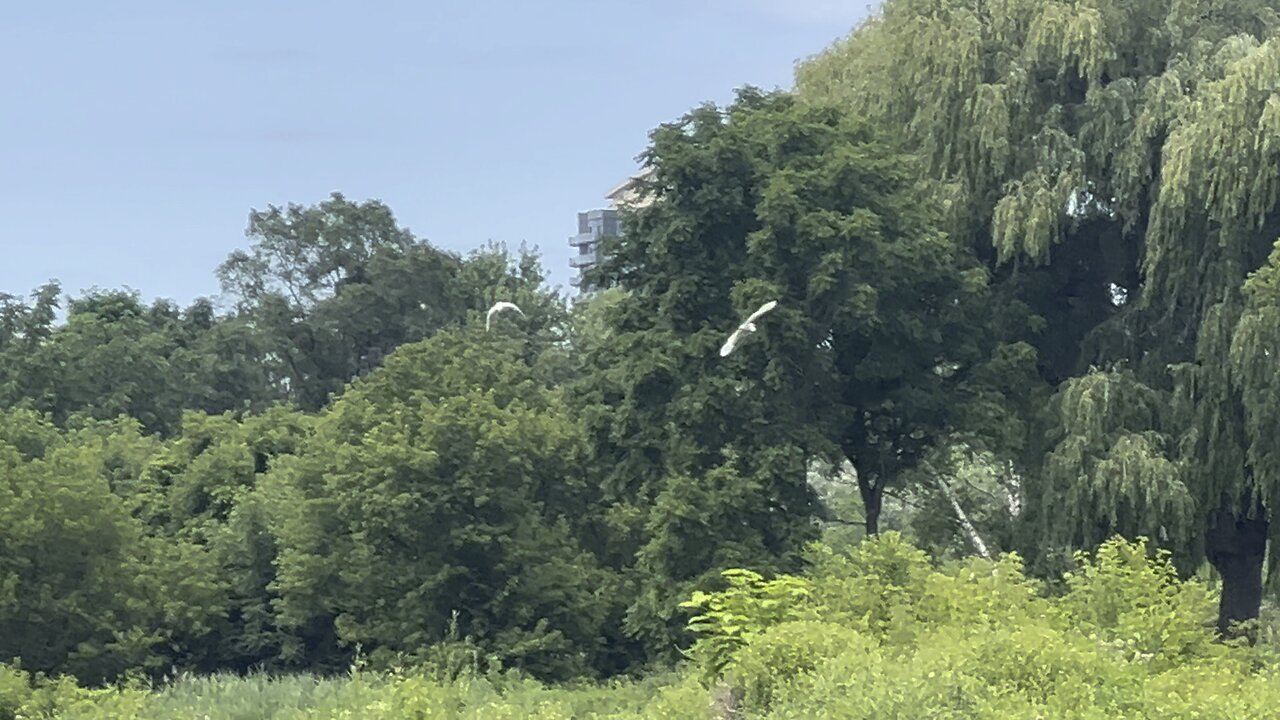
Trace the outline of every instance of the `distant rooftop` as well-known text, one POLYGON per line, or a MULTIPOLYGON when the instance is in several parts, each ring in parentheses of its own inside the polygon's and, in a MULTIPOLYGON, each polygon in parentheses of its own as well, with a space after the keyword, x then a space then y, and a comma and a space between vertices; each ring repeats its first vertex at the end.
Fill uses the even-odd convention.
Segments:
POLYGON ((616 186, 606 194, 605 198, 611 201, 615 207, 622 205, 644 206, 651 202, 651 198, 640 199, 639 195, 635 188, 636 182, 652 177, 654 170, 651 166, 647 166, 639 172, 616 186))

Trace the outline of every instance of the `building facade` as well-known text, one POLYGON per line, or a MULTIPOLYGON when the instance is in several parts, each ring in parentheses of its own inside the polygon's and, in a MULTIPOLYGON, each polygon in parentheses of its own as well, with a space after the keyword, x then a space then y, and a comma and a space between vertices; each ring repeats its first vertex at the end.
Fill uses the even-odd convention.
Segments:
POLYGON ((640 173, 628 179, 608 192, 605 196, 610 202, 611 207, 591 210, 578 213, 578 233, 570 237, 569 242, 578 251, 570 258, 570 264, 577 272, 571 283, 578 291, 581 297, 602 289, 584 280, 584 273, 601 263, 601 238, 608 236, 621 236, 623 231, 618 211, 621 206, 640 207, 649 203, 651 198, 639 196, 636 190, 636 181, 649 177, 652 171, 647 168, 640 173))
POLYGON ((570 245, 576 247, 576 254, 570 257, 570 266, 578 271, 572 282, 581 294, 588 294, 599 289, 585 280, 584 275, 588 270, 597 266, 601 260, 601 239, 606 236, 617 236, 621 235, 617 209, 605 208, 578 213, 578 233, 570 238, 570 245))

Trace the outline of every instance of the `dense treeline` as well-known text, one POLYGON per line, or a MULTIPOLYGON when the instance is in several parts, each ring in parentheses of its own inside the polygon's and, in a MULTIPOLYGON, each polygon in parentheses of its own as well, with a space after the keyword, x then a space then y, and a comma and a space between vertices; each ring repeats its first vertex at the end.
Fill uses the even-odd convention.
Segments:
MULTIPOLYGON (((1190 624, 1234 636, 1259 616, 1280 480, 1274 447, 1280 218, 1280 5, 1274 2, 892 0, 858 30, 800 66, 794 92, 740 91, 729 107, 702 106, 653 132, 639 189, 653 201, 629 209, 596 277, 612 289, 576 305, 546 288, 537 255, 491 247, 461 258, 413 237, 382 203, 343 198, 251 213, 248 245, 216 269, 226 303, 144 304, 136 294, 96 290, 65 303, 56 283, 3 301, 0 329, 0 657, 93 683, 133 671, 343 670, 358 653, 380 667, 457 653, 553 680, 668 666, 693 644, 687 599, 725 588, 724 569, 739 568, 805 587, 804 573, 823 573, 813 541, 840 549, 890 528, 941 557, 1019 553, 1027 572, 1070 597, 1074 550, 1093 550, 1113 535, 1150 537, 1185 580, 1200 572, 1222 584, 1216 614, 1196 594, 1190 624), (728 358, 715 351, 744 314, 770 299, 780 303, 728 358), (494 300, 514 300, 524 311, 483 322, 494 300)), ((827 651, 889 662, 837 629, 790 627, 848 643, 827 651)), ((903 556, 910 578, 862 577, 928 593, 917 555, 903 556)), ((1072 636, 1068 621, 1046 610, 1029 631, 1072 636)), ((885 643, 884 630, 818 618, 885 643)), ((709 667, 729 670, 732 652, 709 667)))
MULTIPOLYGON (((538 435, 538 422, 567 422, 550 388, 565 379, 566 360, 555 360, 565 308, 543 285, 536 257, 491 248, 461 259, 411 237, 380 202, 356 204, 336 195, 315 207, 274 208, 251 216, 251 251, 235 253, 218 271, 235 308, 221 315, 203 298, 184 310, 162 300, 145 306, 134 293, 93 291, 70 301, 60 323, 57 285, 40 288, 28 302, 7 296, 0 353, 6 409, 0 416, 0 447, 5 473, 0 654, 36 671, 72 673, 84 680, 101 681, 135 668, 147 671, 340 667, 356 643, 415 650, 443 637, 451 610, 486 617, 476 597, 497 594, 513 568, 556 560, 551 545, 567 547, 561 563, 574 568, 582 552, 571 536, 541 528, 545 518, 580 518, 589 498, 550 478, 576 476, 581 440, 571 423, 538 435), (401 404, 420 412, 420 396, 461 404, 473 415, 431 414, 417 419, 426 438, 391 438, 360 465, 375 472, 405 470, 397 453, 433 453, 445 435, 483 432, 488 422, 532 422, 531 449, 544 442, 548 507, 538 512, 519 497, 527 478, 496 458, 486 470, 464 454, 447 460, 447 471, 423 467, 399 492, 429 494, 431 486, 457 494, 453 511, 436 504, 393 520, 384 507, 396 494, 367 495, 339 481, 367 510, 296 515, 318 488, 322 506, 338 496, 324 488, 345 475, 332 466, 401 404), (386 578, 385 564, 317 549, 310 538, 331 531, 323 522, 422 526, 413 558, 452 533, 460 537, 457 549, 419 566, 442 581, 427 602, 402 611, 410 628, 339 631, 335 625, 366 609, 362 597, 340 601, 317 584, 331 580, 305 568, 362 568, 386 578), (529 315, 518 336, 534 350, 477 337, 468 327, 496 296, 517 298, 529 315), (407 342, 402 356, 331 405, 343 387, 364 377, 407 342), (496 547, 514 554, 485 573, 475 562, 496 547), (475 382, 498 389, 522 376, 509 396, 469 395, 475 382), (368 426, 355 434, 347 425, 373 402, 368 426), (494 494, 494 517, 481 504, 480 493, 494 494), (473 548, 468 534, 496 533, 473 548), (517 531, 531 546, 507 543, 517 531)), ((509 631, 532 647, 541 641, 540 615, 509 631)), ((479 445, 452 440, 447 448, 479 455, 479 445)), ((581 627, 568 630, 581 646, 590 644, 581 627)), ((360 579, 348 587, 365 593, 377 586, 360 579)), ((374 549, 358 543, 342 550, 359 555, 374 549)), ((504 602, 518 606, 528 597, 519 591, 504 602)), ((576 606, 562 602, 552 610, 572 615, 576 606)))

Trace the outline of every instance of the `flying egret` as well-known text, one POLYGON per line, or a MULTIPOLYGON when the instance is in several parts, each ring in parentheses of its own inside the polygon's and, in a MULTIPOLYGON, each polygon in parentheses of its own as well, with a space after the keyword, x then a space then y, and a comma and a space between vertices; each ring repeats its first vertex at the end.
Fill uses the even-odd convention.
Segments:
POLYGON ((492 317, 497 313, 506 310, 514 310, 524 317, 526 315, 513 303, 505 301, 498 301, 488 311, 486 317, 486 331, 489 331, 492 317))
POLYGON ((729 337, 720 349, 719 353, 721 357, 725 357, 733 351, 737 344, 746 333, 755 332, 757 328, 755 322, 758 318, 775 308, 778 301, 769 301, 763 305, 753 313, 742 323, 738 327, 729 337))

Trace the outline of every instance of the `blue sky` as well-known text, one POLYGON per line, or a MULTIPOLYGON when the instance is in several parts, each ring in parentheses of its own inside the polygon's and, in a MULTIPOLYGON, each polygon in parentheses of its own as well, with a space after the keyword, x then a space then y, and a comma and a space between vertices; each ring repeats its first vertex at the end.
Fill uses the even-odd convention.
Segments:
POLYGON ((244 231, 251 208, 322 201, 334 189, 355 200, 381 198, 411 231, 438 246, 465 252, 492 240, 517 248, 522 240, 541 249, 553 285, 569 286, 567 237, 576 230, 576 212, 605 205, 602 194, 633 171, 650 129, 707 100, 725 103, 742 84, 789 87, 795 60, 820 51, 868 13, 868 2, 825 0, 551 0, 540 2, 370 0, 367 4, 323 0, 190 2, 123 0, 116 2, 7 3, 0 33, 0 63, 7 70, 0 128, 0 291, 23 295, 53 277, 72 295, 91 287, 127 287, 183 303, 219 292, 213 270, 233 248, 246 246, 244 231))

